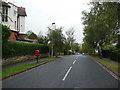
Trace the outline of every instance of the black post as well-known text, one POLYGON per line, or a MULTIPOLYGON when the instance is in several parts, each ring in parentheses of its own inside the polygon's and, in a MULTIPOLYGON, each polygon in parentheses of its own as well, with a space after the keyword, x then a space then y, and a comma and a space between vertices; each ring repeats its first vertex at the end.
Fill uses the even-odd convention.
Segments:
POLYGON ((37 64, 38 62, 38 55, 37 57, 37 64))

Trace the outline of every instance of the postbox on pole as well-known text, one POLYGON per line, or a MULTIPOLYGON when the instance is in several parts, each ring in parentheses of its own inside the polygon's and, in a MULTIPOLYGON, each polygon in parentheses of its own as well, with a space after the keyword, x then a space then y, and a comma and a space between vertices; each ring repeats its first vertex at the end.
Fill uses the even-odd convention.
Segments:
POLYGON ((39 50, 35 50, 35 54, 37 57, 37 64, 38 62, 38 56, 40 56, 40 51, 39 50))

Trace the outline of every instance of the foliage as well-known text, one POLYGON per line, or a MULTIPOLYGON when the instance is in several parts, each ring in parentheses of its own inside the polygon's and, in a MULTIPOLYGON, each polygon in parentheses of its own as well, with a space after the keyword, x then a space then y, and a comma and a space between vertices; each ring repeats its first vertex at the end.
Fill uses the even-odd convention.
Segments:
POLYGON ((89 42, 84 42, 82 45, 82 54, 83 52, 86 53, 92 54, 94 49, 93 48, 92 44, 87 43, 89 42))
POLYGON ((43 44, 48 44, 48 37, 42 36, 43 37, 39 36, 38 35, 37 41, 38 39, 38 43, 43 44))
POLYGON ((62 52, 63 48, 64 36, 62 33, 62 28, 61 27, 59 28, 55 28, 57 29, 53 30, 49 28, 48 33, 48 38, 50 42, 49 44, 51 48, 52 46, 54 49, 54 53, 55 51, 57 56, 57 52, 62 52))
POLYGON ((32 31, 28 31, 26 34, 26 37, 30 39, 37 39, 37 35, 33 32, 32 31))
POLYGON ((14 42, 8 42, 7 46, 5 47, 7 48, 3 48, 2 53, 3 58, 11 57, 15 56, 26 55, 34 55, 34 51, 36 50, 40 50, 41 53, 47 53, 49 50, 48 46, 43 44, 32 44, 28 43, 14 42))
POLYGON ((2 43, 5 45, 8 40, 8 36, 9 38, 11 31, 10 33, 10 28, 4 25, 0 24, 0 26, 2 30, 2 43))
POLYGON ((72 47, 75 52, 79 52, 80 51, 80 47, 78 43, 73 43, 73 47, 72 47))
POLYGON ((65 47, 67 48, 64 49, 66 53, 69 53, 69 50, 73 51, 70 53, 74 53, 75 51, 79 51, 78 46, 79 47, 77 43, 75 42, 74 35, 75 30, 74 27, 72 27, 67 30, 69 31, 66 31, 67 38, 65 40, 65 47), (76 50, 77 48, 78 50, 76 50))
POLYGON ((72 46, 75 41, 74 37, 74 33, 75 31, 73 27, 71 28, 67 31, 66 30, 67 39, 66 39, 68 44, 69 44, 70 49, 72 50, 72 47, 74 46, 72 46))
POLYGON ((116 61, 119 62, 120 62, 120 49, 119 49, 115 48, 117 49, 112 49, 110 53, 110 57, 111 59, 116 61))
POLYGON ((116 37, 118 35, 118 31, 120 27, 118 15, 120 14, 118 10, 120 10, 120 4, 116 2, 93 2, 89 4, 92 5, 91 10, 90 8, 90 12, 82 12, 83 16, 82 18, 83 20, 83 24, 85 25, 84 30, 84 43, 86 44, 83 44, 83 48, 86 52, 92 51, 88 49, 86 48, 90 47, 94 49, 94 50, 91 50, 94 51, 90 53, 92 53, 96 50, 95 49, 98 49, 99 46, 99 50, 103 48, 103 46, 117 42, 116 37))

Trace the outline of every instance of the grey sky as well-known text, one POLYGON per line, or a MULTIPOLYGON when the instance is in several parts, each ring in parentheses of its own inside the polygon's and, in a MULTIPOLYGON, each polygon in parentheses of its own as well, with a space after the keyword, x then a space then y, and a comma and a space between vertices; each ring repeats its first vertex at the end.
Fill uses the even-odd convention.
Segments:
POLYGON ((83 37, 83 27, 81 19, 82 15, 81 12, 84 10, 89 10, 89 6, 85 3, 87 3, 91 0, 83 0, 85 1, 77 0, 7 0, 19 6, 25 7, 26 9, 27 14, 26 21, 26 29, 25 31, 31 30, 35 33, 37 34, 41 31, 44 34, 46 34, 48 29, 46 28, 49 26, 54 22, 59 28, 60 26, 64 27, 63 30, 64 34, 70 27, 75 27, 75 38, 79 44, 80 42, 81 44, 83 37))

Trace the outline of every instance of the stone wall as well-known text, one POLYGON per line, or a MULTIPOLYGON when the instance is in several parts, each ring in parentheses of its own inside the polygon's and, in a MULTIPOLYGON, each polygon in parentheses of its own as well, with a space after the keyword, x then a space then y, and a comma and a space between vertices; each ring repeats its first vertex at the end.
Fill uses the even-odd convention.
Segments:
MULTIPOLYGON (((34 55, 26 55, 24 56, 17 56, 4 59, 6 58, 4 58, 2 59, 2 63, 3 67, 4 65, 8 65, 12 64, 26 61, 31 60, 35 60, 36 58, 36 56, 34 55)), ((38 57, 40 58, 49 57, 49 53, 45 53, 47 54, 40 54, 42 55, 38 57)))

